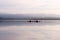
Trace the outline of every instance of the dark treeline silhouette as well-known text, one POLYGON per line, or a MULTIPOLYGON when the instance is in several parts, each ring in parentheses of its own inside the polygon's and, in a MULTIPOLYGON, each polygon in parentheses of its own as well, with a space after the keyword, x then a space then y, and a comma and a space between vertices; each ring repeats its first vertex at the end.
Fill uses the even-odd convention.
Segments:
POLYGON ((52 14, 12 14, 4 13, 0 13, 0 20, 60 20, 60 15, 52 14))
POLYGON ((4 18, 0 17, 0 20, 60 20, 60 18, 4 18))

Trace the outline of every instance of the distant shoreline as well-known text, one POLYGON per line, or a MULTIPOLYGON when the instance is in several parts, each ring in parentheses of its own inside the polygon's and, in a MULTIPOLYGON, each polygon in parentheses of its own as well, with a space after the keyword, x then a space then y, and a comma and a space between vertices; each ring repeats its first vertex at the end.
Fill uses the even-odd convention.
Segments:
POLYGON ((24 21, 29 20, 60 20, 60 18, 54 18, 56 17, 52 18, 37 18, 39 17, 35 18, 4 18, 0 17, 0 21, 15 21, 18 20, 19 21, 26 20, 24 21))

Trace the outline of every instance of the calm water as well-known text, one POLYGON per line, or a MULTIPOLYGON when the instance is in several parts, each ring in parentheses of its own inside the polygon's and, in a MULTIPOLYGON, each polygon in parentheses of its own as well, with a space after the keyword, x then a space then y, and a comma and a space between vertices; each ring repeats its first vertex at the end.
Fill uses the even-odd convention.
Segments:
POLYGON ((60 20, 42 20, 38 23, 33 22, 29 23, 31 22, 0 22, 0 40, 60 40, 60 20))

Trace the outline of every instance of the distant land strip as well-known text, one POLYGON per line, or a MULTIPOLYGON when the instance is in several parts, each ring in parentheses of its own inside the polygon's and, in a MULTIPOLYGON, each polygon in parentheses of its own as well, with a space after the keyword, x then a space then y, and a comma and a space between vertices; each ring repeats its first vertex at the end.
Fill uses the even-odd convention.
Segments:
POLYGON ((0 21, 6 20, 10 20, 8 21, 12 20, 16 21, 17 19, 18 21, 21 20, 19 21, 26 20, 60 20, 60 18, 1 18, 0 16, 0 21))

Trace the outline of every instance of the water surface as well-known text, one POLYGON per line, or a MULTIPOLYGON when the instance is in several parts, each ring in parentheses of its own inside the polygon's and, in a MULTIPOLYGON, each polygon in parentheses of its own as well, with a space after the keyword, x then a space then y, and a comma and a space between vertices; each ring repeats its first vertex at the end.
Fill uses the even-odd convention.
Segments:
POLYGON ((30 22, 32 23, 28 22, 10 22, 12 21, 8 22, 10 21, 5 22, 7 21, 1 22, 0 23, 0 40, 60 40, 60 20, 41 20, 41 21, 37 23, 35 22, 30 22))

